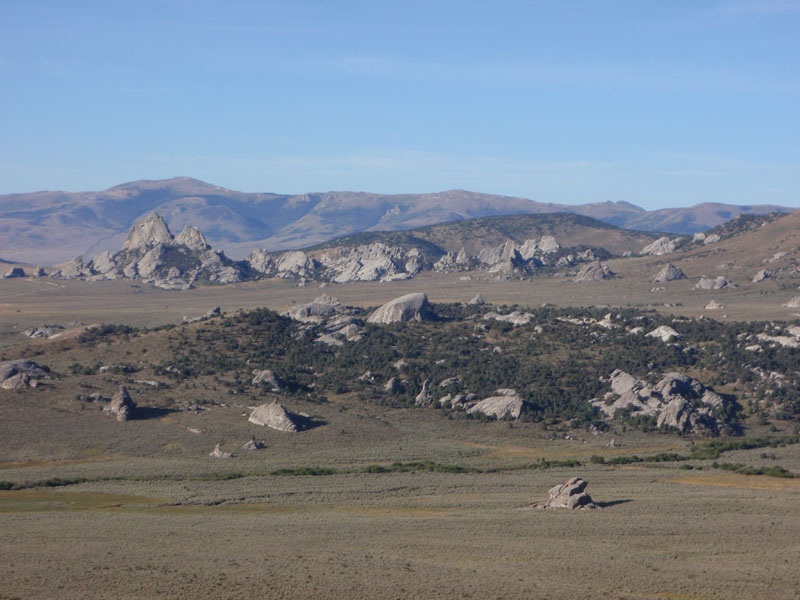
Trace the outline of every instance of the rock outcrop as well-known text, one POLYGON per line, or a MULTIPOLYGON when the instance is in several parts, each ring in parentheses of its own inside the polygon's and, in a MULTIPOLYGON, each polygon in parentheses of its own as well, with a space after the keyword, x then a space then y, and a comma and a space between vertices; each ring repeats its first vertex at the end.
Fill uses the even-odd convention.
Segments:
POLYGON ((597 260, 583 266, 578 272, 574 279, 575 282, 590 282, 599 281, 615 277, 615 273, 612 272, 606 263, 597 260))
POLYGON ((119 421, 126 421, 132 418, 136 409, 136 405, 129 393, 126 387, 122 386, 114 395, 111 401, 104 411, 107 415, 114 417, 119 421))
POLYGON ((63 331, 64 327, 54 324, 47 325, 44 325, 40 327, 33 328, 23 331, 23 335, 30 338, 39 339, 48 338, 63 331))
POLYGON ((486 398, 476 403, 467 409, 467 413, 471 415, 479 413, 499 419, 509 417, 515 420, 519 418, 522 412, 524 403, 521 397, 517 394, 515 390, 497 390, 497 392, 506 392, 499 395, 486 398))
POLYGON ((655 256, 673 253, 677 246, 677 240, 672 240, 665 236, 658 239, 642 248, 639 255, 651 255, 655 256))
POLYGON ((284 389, 284 385, 280 378, 270 369, 265 369, 263 370, 253 370, 253 374, 254 376, 251 383, 254 386, 260 385, 274 393, 280 392, 284 389))
POLYGON ((379 308, 368 317, 367 322, 377 324, 388 324, 397 322, 420 321, 429 318, 427 294, 422 293, 411 293, 395 299, 385 304, 379 308))
POLYGON ((290 432, 297 432, 301 430, 302 419, 300 416, 290 412, 276 402, 264 404, 257 407, 252 411, 248 419, 249 422, 281 431, 290 432))
POLYGON ((486 301, 481 294, 477 294, 476 296, 471 299, 468 303, 470 305, 485 305, 486 301))
POLYGON ((588 482, 580 477, 573 477, 563 484, 555 486, 548 491, 549 497, 545 503, 537 506, 546 509, 566 508, 567 509, 595 509, 599 507, 585 490, 587 486, 588 482))
POLYGON ((5 389, 18 389, 28 387, 35 387, 39 384, 39 380, 48 375, 48 371, 40 366, 32 360, 24 359, 9 361, 0 363, 0 388, 5 389))
POLYGON ((217 443, 213 451, 209 453, 209 457, 225 459, 232 457, 231 453, 222 451, 221 444, 217 443))
POLYGON ((646 337, 653 337, 659 339, 664 342, 670 342, 674 340, 679 339, 682 337, 675 329, 666 325, 663 325, 658 327, 652 331, 646 334, 646 337))
POLYGON ((262 449, 266 446, 263 442, 253 439, 249 440, 249 441, 242 445, 243 450, 253 451, 262 449))
POLYGON ((237 282, 247 278, 249 266, 232 261, 221 252, 211 249, 202 233, 195 228, 187 225, 177 237, 173 237, 161 215, 152 214, 139 221, 132 227, 120 251, 114 254, 103 252, 87 263, 80 257, 52 267, 50 275, 57 278, 67 279, 82 278, 94 281, 119 278, 140 279, 162 289, 174 290, 189 289, 197 280, 224 284, 237 282))
POLYGON ((686 279, 686 276, 680 268, 672 264, 667 264, 660 270, 653 280, 654 283, 663 283, 677 280, 686 279))
POLYGON ((609 377, 612 391, 604 398, 592 400, 592 404, 608 417, 614 417, 617 411, 623 410, 633 415, 638 414, 645 416, 656 417, 656 425, 675 429, 682 433, 713 435, 718 434, 723 424, 719 417, 718 410, 727 407, 727 400, 703 384, 698 380, 684 374, 673 372, 665 373, 657 383, 652 386, 620 370, 615 370, 609 377))

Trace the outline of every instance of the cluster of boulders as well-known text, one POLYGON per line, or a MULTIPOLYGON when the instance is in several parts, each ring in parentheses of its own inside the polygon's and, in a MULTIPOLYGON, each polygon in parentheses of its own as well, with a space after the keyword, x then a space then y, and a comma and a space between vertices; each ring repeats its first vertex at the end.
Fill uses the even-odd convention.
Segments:
POLYGON ((246 258, 252 270, 267 276, 344 283, 358 281, 392 281, 408 279, 423 271, 454 272, 477 269, 502 277, 523 277, 541 266, 569 267, 577 263, 596 261, 598 256, 591 247, 564 254, 559 243, 553 236, 546 235, 538 239, 530 239, 521 244, 509 239, 495 246, 482 249, 474 256, 463 247, 457 251, 443 252, 437 249, 412 247, 407 249, 378 242, 350 247, 338 247, 323 251, 307 252, 299 250, 272 253, 259 248, 246 258))
POLYGON ((32 387, 37 387, 41 379, 48 376, 49 371, 31 360, 25 359, 1 362, 0 365, 0 388, 8 390, 32 387))
MULTIPOLYGON (((643 247, 638 254, 642 255, 659 256, 674 253, 684 242, 681 237, 671 238, 663 236, 643 247)), ((709 245, 720 241, 721 237, 717 234, 696 233, 688 243, 695 246, 700 245, 709 245)))
POLYGON ((408 278, 426 268, 431 269, 431 262, 416 248, 407 249, 378 242, 349 248, 335 248, 325 252, 317 257, 300 250, 275 253, 271 253, 264 249, 257 249, 246 258, 252 269, 267 276, 285 278, 300 278, 310 280, 323 280, 341 283, 360 281, 390 281, 408 278))
MULTIPOLYGON (((495 389, 495 395, 481 399, 478 395, 467 392, 459 392, 460 377, 448 377, 435 387, 441 390, 438 395, 430 379, 425 380, 420 391, 415 399, 415 406, 424 407, 437 405, 441 407, 456 410, 463 410, 470 415, 481 414, 498 419, 508 418, 516 420, 520 417, 524 409, 524 401, 515 389, 495 389)), ((405 382, 393 376, 384 386, 384 391, 396 393, 402 390, 405 382)))
POLYGON ((188 224, 177 236, 173 236, 163 218, 157 214, 152 214, 135 224, 129 233, 120 251, 113 254, 107 251, 86 262, 81 256, 54 266, 49 271, 50 276, 65 279, 81 278, 93 281, 123 278, 142 280, 164 289, 189 289, 196 281, 205 281, 223 284, 241 281, 247 277, 247 265, 229 260, 222 252, 212 249, 201 232, 188 224))
POLYGON ((47 324, 40 327, 36 327, 24 330, 22 334, 29 338, 38 339, 48 338, 64 331, 64 327, 56 324, 47 324))
POLYGON ((611 373, 607 380, 612 388, 604 397, 590 400, 591 404, 595 406, 608 417, 614 417, 618 411, 625 411, 632 415, 655 416, 657 426, 663 426, 675 429, 682 433, 714 435, 719 433, 722 423, 718 418, 720 411, 726 407, 727 399, 707 387, 698 380, 687 375, 675 372, 666 373, 654 386, 618 369, 611 373))

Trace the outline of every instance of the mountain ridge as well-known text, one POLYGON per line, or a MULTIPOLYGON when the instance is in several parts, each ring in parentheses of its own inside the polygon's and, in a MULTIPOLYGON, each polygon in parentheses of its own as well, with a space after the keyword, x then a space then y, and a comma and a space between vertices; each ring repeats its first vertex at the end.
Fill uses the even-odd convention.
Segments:
POLYGON ((203 231, 211 243, 235 258, 242 258, 256 248, 281 250, 304 247, 360 231, 395 231, 485 216, 565 212, 588 216, 622 228, 686 234, 703 231, 739 215, 792 211, 789 207, 766 205, 739 206, 717 203, 704 203, 691 207, 649 211, 627 202, 603 202, 575 205, 538 202, 523 198, 456 189, 424 194, 378 194, 367 192, 334 191, 299 194, 255 193, 232 190, 189 177, 182 176, 163 180, 139 180, 122 183, 102 191, 87 192, 41 191, 0 195, 0 255, 9 260, 50 264, 81 255, 90 256, 118 248, 132 224, 150 212, 158 211, 172 229, 178 231, 189 224, 203 231))

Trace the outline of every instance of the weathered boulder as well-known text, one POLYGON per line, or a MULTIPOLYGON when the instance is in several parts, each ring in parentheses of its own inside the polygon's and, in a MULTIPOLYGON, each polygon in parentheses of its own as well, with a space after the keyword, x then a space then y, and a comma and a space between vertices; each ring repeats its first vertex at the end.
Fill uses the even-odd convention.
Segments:
POLYGON ((671 253, 675 251, 677 245, 675 240, 671 240, 666 236, 658 238, 658 239, 642 248, 639 255, 652 255, 657 256, 671 253))
POLYGON ((646 337, 652 337, 657 338, 664 342, 669 342, 675 339, 680 339, 682 336, 674 329, 666 325, 663 325, 658 327, 652 331, 646 334, 646 337))
POLYGON ((305 322, 311 322, 320 323, 328 317, 340 311, 342 306, 338 298, 333 297, 326 294, 322 294, 310 303, 294 307, 282 314, 294 320, 305 322))
POLYGON ((264 404, 257 407, 252 411, 248 419, 249 422, 281 431, 290 432, 299 432, 301 421, 300 417, 288 411, 281 405, 275 402, 267 404, 264 404))
POLYGON ((133 417, 136 408, 136 404, 132 399, 126 387, 122 386, 114 395, 109 405, 103 411, 108 415, 114 417, 119 421, 126 421, 133 417))
POLYGON ((367 320, 368 323, 387 324, 396 322, 419 321, 428 318, 428 300, 426 294, 422 293, 411 293, 395 299, 383 305, 370 315, 367 320))
POLYGON ((546 254, 555 252, 560 249, 560 245, 557 241, 556 238, 551 235, 543 235, 539 242, 538 247, 539 251, 546 254))
POLYGON ((523 402, 521 397, 516 394, 511 395, 503 395, 493 396, 480 401, 467 410, 468 414, 480 413, 500 419, 507 416, 516 420, 520 417, 523 407, 523 402))
POLYGON ((4 389, 17 389, 21 387, 35 387, 38 383, 38 379, 46 376, 49 372, 30 359, 20 359, 20 360, 8 361, 0 363, 0 386, 4 389))
POLYGON ((590 282, 599 281, 615 277, 615 273, 611 271, 607 264, 598 260, 586 264, 579 270, 574 279, 575 282, 590 282))
POLYGON ((573 477, 563 484, 557 485, 548 490, 549 498, 541 507, 547 509, 559 508, 576 509, 595 509, 599 507, 585 490, 588 482, 580 477, 573 477))
POLYGON ((262 385, 270 391, 276 393, 282 391, 284 387, 282 380, 270 369, 266 369, 262 370, 253 370, 254 377, 252 381, 252 385, 262 385))
POLYGON ((486 300, 484 299, 480 293, 479 293, 469 301, 468 305, 484 305, 486 304, 486 300))
POLYGON ((709 301, 705 307, 705 310, 717 310, 722 309, 725 307, 724 306, 715 300, 714 301, 713 299, 709 301))
POLYGON ((686 276, 680 268, 672 264, 667 264, 660 270, 653 280, 654 283, 663 283, 687 278, 686 276))

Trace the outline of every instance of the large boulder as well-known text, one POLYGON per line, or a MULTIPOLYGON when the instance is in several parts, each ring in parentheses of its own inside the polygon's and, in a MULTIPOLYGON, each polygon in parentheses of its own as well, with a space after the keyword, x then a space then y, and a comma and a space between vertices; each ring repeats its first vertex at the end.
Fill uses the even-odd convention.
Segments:
POLYGON ((654 278, 652 282, 659 283, 663 283, 687 278, 686 276, 680 268, 672 264, 667 264, 660 270, 654 278))
POLYGON ((18 389, 24 387, 35 387, 38 383, 38 379, 47 375, 48 371, 33 361, 26 359, 8 361, 0 363, 0 386, 4 389, 18 389))
POLYGON ((103 411, 108 415, 114 417, 119 421, 126 421, 132 418, 137 406, 132 399, 126 387, 122 386, 114 395, 109 405, 103 411))
POLYGON ((598 260, 585 264, 578 272, 574 279, 575 282, 590 282, 599 281, 615 277, 615 273, 611 271, 607 264, 598 260))
POLYGON ((368 323, 383 324, 412 321, 420 321, 429 317, 428 310, 428 300, 426 294, 422 293, 411 293, 395 299, 383 305, 370 315, 367 320, 368 323))
POLYGON ((281 431, 290 432, 298 432, 301 428, 302 417, 290 412, 277 402, 273 402, 268 404, 264 404, 257 407, 252 411, 248 419, 249 422, 281 431))
POLYGON ((310 303, 294 307, 282 314, 294 320, 305 322, 319 323, 323 321, 328 317, 340 311, 342 306, 338 298, 333 297, 323 293, 310 303))
POLYGON ((415 406, 429 406, 433 401, 433 397, 430 391, 430 380, 426 379, 424 382, 421 390, 415 399, 415 406))
POLYGON ((664 342, 670 342, 676 339, 680 339, 682 337, 676 330, 671 327, 666 325, 663 325, 646 334, 646 337, 651 337, 659 339, 664 342))
POLYGON ((642 248, 639 255, 653 255, 655 256, 667 254, 674 252, 677 244, 675 240, 671 240, 666 236, 658 238, 658 239, 642 248))
POLYGON ((284 387, 284 385, 280 378, 270 369, 265 369, 263 370, 253 370, 253 375, 252 386, 260 385, 275 393, 282 391, 284 387))
POLYGON ((559 508, 576 509, 591 509, 600 508, 594 502, 591 497, 585 490, 588 482, 579 477, 573 477, 563 484, 557 485, 548 490, 549 498, 541 507, 547 509, 559 508))
POLYGON ((500 419, 508 416, 515 420, 520 417, 523 407, 523 401, 521 397, 515 393, 509 395, 504 394, 487 398, 478 402, 466 411, 469 415, 480 413, 500 419))

